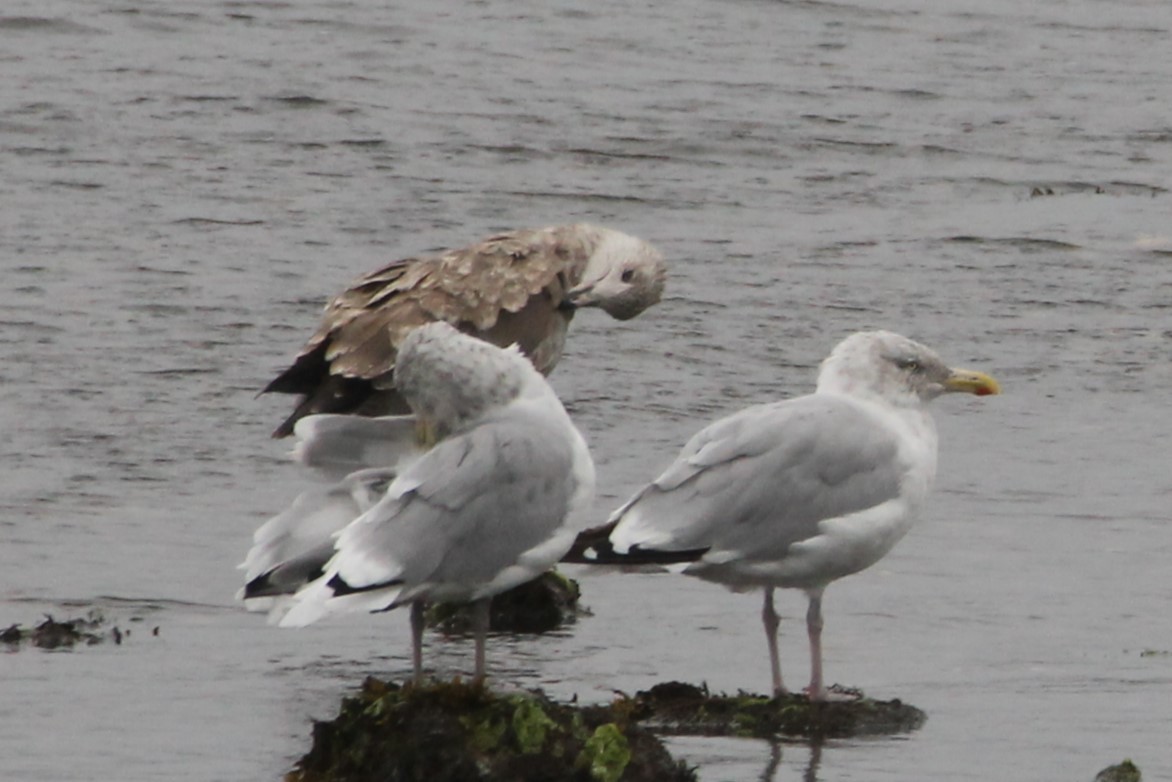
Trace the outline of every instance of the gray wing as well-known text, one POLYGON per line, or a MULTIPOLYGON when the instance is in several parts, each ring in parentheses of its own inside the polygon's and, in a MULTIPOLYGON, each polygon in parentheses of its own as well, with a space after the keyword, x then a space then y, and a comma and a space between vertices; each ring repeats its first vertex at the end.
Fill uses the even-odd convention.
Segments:
MULTIPOLYGON (((383 584, 402 583, 404 590, 427 582, 472 587, 489 582, 504 569, 516 564, 519 555, 551 539, 564 524, 576 486, 572 476, 573 451, 568 439, 561 433, 526 417, 501 413, 469 432, 442 442, 404 472, 383 501, 339 536, 335 566, 340 577, 350 588, 361 589, 383 584)), ((566 540, 567 549, 574 536, 571 531, 566 540)), ((555 552, 550 565, 564 552, 555 552)))
POLYGON ((297 497, 290 507, 261 526, 254 535, 254 543, 242 566, 246 572, 246 585, 238 597, 249 599, 292 593, 308 582, 321 575, 323 567, 333 555, 336 534, 352 521, 377 503, 396 476, 394 469, 369 469, 353 473, 334 485, 308 490, 297 497))
POLYGON ((611 537, 617 548, 634 546, 654 550, 712 549, 741 552, 750 559, 782 557, 792 543, 817 535, 820 521, 873 507, 898 496, 904 467, 899 461, 897 436, 857 406, 839 398, 813 395, 774 404, 752 407, 718 421, 696 434, 666 471, 611 517, 619 522, 611 537))
POLYGON ((298 461, 336 483, 327 487, 310 489, 298 496, 290 507, 258 528, 243 566, 246 572, 246 584, 238 596, 246 600, 292 593, 321 574, 323 566, 334 554, 335 537, 345 526, 375 505, 399 472, 426 452, 416 437, 414 417, 363 418, 338 415, 307 416, 298 422, 295 431, 299 441, 293 452, 298 461))
POLYGON ((302 464, 313 469, 331 480, 339 480, 356 471, 371 468, 391 468, 400 470, 420 457, 426 450, 416 436, 416 419, 412 416, 366 418, 347 415, 316 415, 304 418, 297 422, 294 432, 299 441, 294 450, 294 456, 302 464))

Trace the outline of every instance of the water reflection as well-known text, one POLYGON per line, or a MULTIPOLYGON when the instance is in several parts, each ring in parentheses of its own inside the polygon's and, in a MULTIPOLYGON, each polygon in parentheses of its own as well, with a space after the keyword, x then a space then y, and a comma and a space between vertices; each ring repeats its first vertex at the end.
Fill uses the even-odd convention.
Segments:
POLYGON ((823 742, 819 740, 812 740, 808 742, 803 742, 799 745, 792 743, 785 744, 778 740, 774 739, 768 741, 769 751, 769 759, 764 769, 758 779, 762 782, 784 782, 784 777, 779 776, 785 746, 793 747, 802 746, 809 748, 809 756, 802 772, 802 782, 818 782, 818 772, 821 760, 823 742))
POLYGON ((763 782, 775 782, 782 758, 782 747, 780 742, 776 740, 769 740, 770 758, 759 779, 763 782))

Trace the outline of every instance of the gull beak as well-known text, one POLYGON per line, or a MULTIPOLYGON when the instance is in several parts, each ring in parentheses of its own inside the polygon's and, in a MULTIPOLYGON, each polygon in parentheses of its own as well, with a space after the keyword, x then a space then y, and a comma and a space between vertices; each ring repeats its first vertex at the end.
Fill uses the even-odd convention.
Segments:
POLYGON ((595 287, 593 283, 578 286, 567 291, 561 306, 570 309, 586 306, 591 306, 595 304, 597 299, 592 295, 595 287))
POLYGON ((947 392, 961 392, 973 394, 978 396, 997 395, 1001 393, 1000 385, 994 378, 987 374, 978 371, 963 369, 952 369, 950 375, 941 383, 947 392))

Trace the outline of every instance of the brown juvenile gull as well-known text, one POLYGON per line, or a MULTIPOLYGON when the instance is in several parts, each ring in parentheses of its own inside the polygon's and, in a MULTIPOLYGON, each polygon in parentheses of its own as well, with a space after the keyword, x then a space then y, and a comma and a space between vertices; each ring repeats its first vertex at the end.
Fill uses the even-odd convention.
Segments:
POLYGON ((561 357, 567 328, 577 307, 599 307, 618 320, 631 319, 661 300, 665 279, 664 257, 649 243, 618 231, 583 223, 500 233, 473 245, 436 255, 397 260, 360 277, 327 304, 319 327, 292 364, 262 391, 302 395, 293 413, 273 432, 275 438, 287 436, 301 417, 319 413, 346 413, 373 416, 408 413, 408 407, 393 385, 393 370, 400 345, 410 330, 431 321, 443 321, 502 348, 516 343, 542 374, 548 374, 561 357))
MULTIPOLYGON (((431 449, 413 452, 408 448, 381 482, 365 482, 360 473, 337 493, 335 503, 309 503, 299 521, 295 505, 279 525, 287 531, 324 519, 333 524, 338 513, 357 512, 331 540, 327 558, 317 558, 314 571, 276 561, 263 550, 272 536, 260 533, 246 563, 245 599, 280 594, 301 578, 302 583, 280 621, 281 626, 303 626, 331 613, 343 611, 386 611, 410 603, 415 678, 422 678, 423 602, 473 602, 476 637, 475 682, 485 677, 484 647, 490 597, 540 576, 568 551, 582 527, 574 515, 593 496, 594 470, 587 446, 547 381, 516 348, 503 349, 468 336, 443 322, 417 327, 402 344, 394 381, 411 407, 431 449), (284 569, 283 583, 274 589, 273 575, 284 569)), ((385 421, 357 418, 345 428, 352 431, 363 424, 385 426, 385 421)), ((392 425, 385 433, 394 442, 401 437, 392 425)))
POLYGON ((949 391, 980 395, 999 394, 997 381, 981 372, 948 368, 932 350, 890 331, 854 333, 839 344, 822 364, 814 394, 751 407, 712 423, 693 437, 666 471, 612 514, 606 526, 584 533, 564 561, 601 564, 680 564, 684 573, 729 586, 736 591, 764 589, 763 615, 775 694, 784 693, 777 648, 778 617, 772 602, 775 587, 804 589, 809 598, 807 621, 811 661, 810 699, 825 699, 821 645, 823 591, 831 581, 867 568, 885 555, 906 533, 920 513, 936 472, 937 434, 925 403, 949 391))

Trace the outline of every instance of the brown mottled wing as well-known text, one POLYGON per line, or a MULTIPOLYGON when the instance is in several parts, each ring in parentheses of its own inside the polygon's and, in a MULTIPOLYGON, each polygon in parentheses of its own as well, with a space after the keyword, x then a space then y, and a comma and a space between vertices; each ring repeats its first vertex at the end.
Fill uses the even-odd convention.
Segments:
POLYGON ((307 395, 306 399, 275 434, 281 437, 299 417, 319 412, 352 412, 375 415, 405 411, 401 399, 368 401, 372 392, 390 393, 398 346, 409 331, 432 320, 446 320, 466 332, 502 346, 516 342, 542 372, 550 371, 559 358, 571 311, 560 308, 566 290, 578 280, 595 243, 591 235, 572 226, 509 232, 442 255, 396 261, 362 276, 328 304, 319 328, 290 367, 264 390, 307 395))

